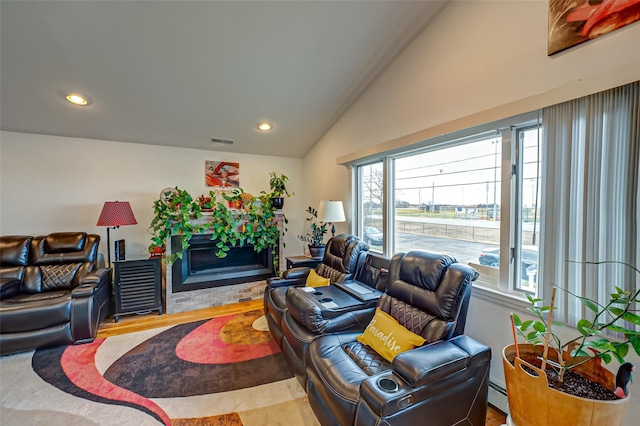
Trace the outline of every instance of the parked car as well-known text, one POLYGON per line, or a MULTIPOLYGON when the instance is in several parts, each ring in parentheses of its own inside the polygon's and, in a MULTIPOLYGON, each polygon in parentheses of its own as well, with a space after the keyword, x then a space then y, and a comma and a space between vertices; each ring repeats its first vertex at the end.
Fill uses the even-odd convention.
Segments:
POLYGON ((370 245, 383 245, 383 233, 374 227, 364 227, 364 236, 363 240, 370 245))
MULTIPOLYGON (((537 273, 538 261, 538 246, 524 246, 522 249, 521 272, 521 278, 528 281, 529 273, 537 273)), ((487 247, 482 250, 479 257, 479 263, 486 266, 498 268, 500 264, 500 249, 497 247, 487 247)))

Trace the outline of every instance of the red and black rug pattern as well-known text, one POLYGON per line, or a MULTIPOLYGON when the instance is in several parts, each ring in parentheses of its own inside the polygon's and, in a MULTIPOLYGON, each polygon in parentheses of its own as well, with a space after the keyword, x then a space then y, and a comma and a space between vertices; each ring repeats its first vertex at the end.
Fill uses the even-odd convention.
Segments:
POLYGON ((64 392, 96 402, 122 405, 139 409, 167 425, 176 424, 178 419, 170 419, 161 407, 154 402, 152 398, 174 398, 212 394, 253 387, 291 378, 292 374, 280 350, 268 331, 253 330, 252 323, 262 314, 261 310, 174 326, 157 334, 133 348, 114 362, 101 374, 96 364, 96 355, 107 339, 96 339, 91 343, 36 351, 32 359, 32 367, 41 378, 64 392))

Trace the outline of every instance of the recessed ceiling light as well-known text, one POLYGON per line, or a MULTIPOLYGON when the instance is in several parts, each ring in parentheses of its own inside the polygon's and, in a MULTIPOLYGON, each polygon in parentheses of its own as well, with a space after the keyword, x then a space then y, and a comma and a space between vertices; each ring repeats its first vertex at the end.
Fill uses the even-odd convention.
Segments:
POLYGON ((66 100, 73 104, 81 106, 85 106, 89 103, 88 99, 80 95, 76 94, 70 94, 66 95, 66 100))
POLYGON ((266 122, 263 122, 258 125, 258 129, 262 131, 268 131, 272 129, 272 125, 270 123, 266 122))

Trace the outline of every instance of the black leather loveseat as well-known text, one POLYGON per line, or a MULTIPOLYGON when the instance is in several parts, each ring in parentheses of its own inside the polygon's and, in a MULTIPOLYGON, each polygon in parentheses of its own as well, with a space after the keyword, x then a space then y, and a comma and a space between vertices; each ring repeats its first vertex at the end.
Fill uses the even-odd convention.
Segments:
POLYGON ((0 236, 0 354, 5 355, 44 347, 89 342, 95 338, 98 326, 107 314, 110 294, 110 269, 97 269, 98 246, 101 237, 80 232, 64 232, 35 237, 27 236, 0 236))

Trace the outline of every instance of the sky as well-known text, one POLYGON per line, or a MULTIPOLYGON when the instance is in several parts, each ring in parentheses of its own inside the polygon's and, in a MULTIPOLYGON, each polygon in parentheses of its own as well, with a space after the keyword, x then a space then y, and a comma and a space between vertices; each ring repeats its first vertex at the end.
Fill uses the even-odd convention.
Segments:
MULTIPOLYGON (((460 205, 474 207, 480 204, 500 204, 501 142, 500 136, 479 141, 396 159, 395 164, 395 177, 396 199, 408 202, 413 205, 424 204, 437 204, 460 205)), ((522 203, 524 207, 530 207, 535 204, 536 187, 536 167, 538 156, 537 148, 538 132, 534 129, 524 132, 524 154, 523 169, 524 177, 522 203)), ((371 169, 382 171, 380 163, 371 167, 369 172, 365 171, 363 179, 379 179, 380 172, 371 173, 371 169)))

